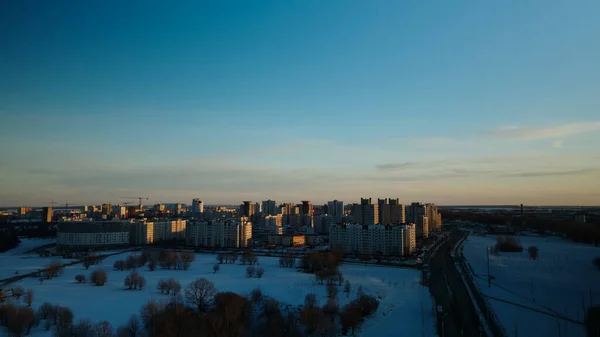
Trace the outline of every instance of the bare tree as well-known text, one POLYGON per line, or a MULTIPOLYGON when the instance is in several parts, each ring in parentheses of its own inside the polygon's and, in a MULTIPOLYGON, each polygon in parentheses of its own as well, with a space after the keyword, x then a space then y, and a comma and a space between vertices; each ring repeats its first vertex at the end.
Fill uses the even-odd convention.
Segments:
POLYGON ((231 260, 231 263, 234 264, 236 263, 238 259, 238 255, 236 253, 232 253, 230 256, 231 260))
POLYGON ((216 263, 218 264, 214 264, 213 269, 213 273, 215 273, 220 270, 220 264, 216 263))
POLYGON ((112 337, 114 336, 113 329, 109 322, 105 321, 102 321, 98 323, 94 326, 95 337, 112 337))
POLYGON ((332 284, 328 284, 327 287, 327 293, 329 298, 332 299, 336 298, 338 293, 338 289, 336 285, 332 284))
POLYGON ((161 291, 161 293, 164 293, 166 291, 168 295, 168 291, 169 293, 170 289, 168 289, 168 282, 165 280, 159 280, 157 284, 157 289, 161 291))
POLYGON ((248 266, 246 270, 247 277, 253 277, 253 276, 255 272, 255 267, 253 266, 248 266))
POLYGON ((46 266, 42 273, 45 278, 48 279, 61 275, 63 271, 63 267, 62 265, 59 261, 55 261, 46 266))
POLYGON ((214 285, 211 281, 202 278, 191 282, 185 290, 185 295, 187 302, 196 306, 200 312, 204 312, 208 310, 213 303, 216 292, 214 285))
POLYGON ((117 330, 117 332, 116 336, 119 337, 131 337, 131 336, 127 327, 125 326, 120 326, 117 330))
POLYGON ((225 258, 225 254, 219 253, 216 258, 219 264, 222 264, 224 262, 225 258))
POLYGON ((256 275, 258 278, 262 278, 262 277, 264 273, 264 269, 260 267, 256 269, 256 275))
POLYGON ((126 261, 122 260, 118 260, 114 262, 113 267, 116 270, 122 271, 126 269, 126 261))
POLYGON ((85 283, 86 281, 86 279, 84 275, 83 274, 79 274, 75 276, 75 280, 79 283, 85 283))
POLYGON ((93 252, 88 255, 84 257, 82 262, 85 269, 88 270, 90 266, 97 264, 100 260, 100 257, 95 254, 93 252))
POLYGON ((337 278, 338 284, 340 287, 344 283, 344 279, 343 275, 341 271, 338 271, 337 274, 337 278))
POLYGON ((357 297, 359 297, 360 298, 363 294, 364 296, 364 291, 362 285, 359 285, 358 289, 357 290, 357 297))
POLYGON ((188 270, 195 259, 195 254, 191 252, 181 252, 180 257, 180 258, 182 265, 183 270, 188 270))
POLYGON ((323 307, 323 311, 328 315, 333 318, 334 317, 338 314, 339 310, 339 305, 337 300, 333 298, 329 298, 325 306, 323 307))
POLYGON ((531 259, 536 260, 538 256, 539 251, 538 247, 534 246, 530 246, 529 248, 528 246, 528 252, 531 259))
POLYGON ((317 298, 315 294, 314 293, 310 293, 305 296, 305 307, 309 308, 316 307, 317 303, 317 298))
POLYGON ((30 307, 31 307, 33 299, 33 291, 32 289, 28 289, 25 294, 24 300, 26 304, 30 307))
POLYGON ((6 325, 7 329, 13 336, 19 337, 29 332, 31 328, 33 320, 33 312, 31 308, 27 307, 13 307, 8 309, 7 313, 6 321, 3 323, 6 325))
POLYGON ((90 337, 92 336, 93 326, 90 320, 80 320, 75 324, 73 326, 73 337, 90 337))
POLYGON ((144 277, 143 276, 139 276, 137 282, 138 289, 141 290, 142 290, 144 286, 145 288, 146 282, 146 281, 144 277))
POLYGON ((12 289, 12 295, 18 299, 20 299, 20 297, 24 295, 25 291, 25 289, 21 287, 16 287, 12 289))
POLYGON ((349 281, 347 279, 344 285, 344 291, 346 294, 347 297, 351 291, 351 285, 349 281))
POLYGON ((54 310, 54 306, 51 304, 47 302, 46 302, 42 304, 38 310, 38 314, 40 315, 42 319, 46 319, 51 316, 54 310))
POLYGON ((171 292, 172 295, 176 295, 180 293, 181 289, 181 285, 179 282, 172 278, 171 278, 167 281, 168 287, 168 288, 171 292))
POLYGON ((90 282, 97 286, 103 286, 107 281, 107 272, 103 269, 98 269, 93 271, 90 275, 90 282))
POLYGON ((163 310, 164 305, 153 300, 149 300, 140 310, 140 314, 141 320, 143 324, 147 331, 152 331, 156 323, 159 313, 163 310))
POLYGON ((262 292, 259 288, 255 288, 251 293, 251 299, 254 304, 256 304, 260 302, 263 298, 263 296, 262 292))
POLYGON ((134 337, 138 336, 141 332, 142 330, 142 326, 141 326, 139 317, 136 315, 132 315, 128 321, 127 325, 126 326, 129 332, 129 336, 134 337))
POLYGON ((154 271, 156 269, 157 263, 155 260, 150 260, 148 263, 148 268, 150 271, 154 271))

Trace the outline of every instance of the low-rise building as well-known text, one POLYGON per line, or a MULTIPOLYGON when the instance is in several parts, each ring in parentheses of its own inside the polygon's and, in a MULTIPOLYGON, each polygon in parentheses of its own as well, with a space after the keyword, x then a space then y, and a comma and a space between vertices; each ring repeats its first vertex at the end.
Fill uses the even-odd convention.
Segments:
POLYGON ((306 239, 305 235, 269 235, 268 240, 270 245, 282 246, 291 247, 300 247, 305 245, 306 239))

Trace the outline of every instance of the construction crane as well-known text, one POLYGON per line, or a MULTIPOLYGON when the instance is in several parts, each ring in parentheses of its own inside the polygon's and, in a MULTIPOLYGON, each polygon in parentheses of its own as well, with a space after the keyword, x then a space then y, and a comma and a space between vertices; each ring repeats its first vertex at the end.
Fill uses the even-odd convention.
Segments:
POLYGON ((150 198, 146 197, 121 197, 119 198, 128 199, 139 199, 139 211, 142 211, 143 209, 142 200, 147 200, 150 198))

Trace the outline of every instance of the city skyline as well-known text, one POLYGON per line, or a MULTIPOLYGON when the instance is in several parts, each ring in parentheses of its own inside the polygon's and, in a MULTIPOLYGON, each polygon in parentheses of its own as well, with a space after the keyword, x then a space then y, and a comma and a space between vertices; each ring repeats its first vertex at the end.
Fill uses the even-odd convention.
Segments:
POLYGON ((124 195, 150 196, 148 203, 189 202, 197 197, 209 204, 238 204, 243 200, 311 200, 315 205, 336 199, 348 202, 364 197, 397 198, 406 203, 423 199, 440 205, 600 205, 600 157, 595 144, 600 143, 600 66, 595 58, 600 52, 596 38, 600 33, 599 2, 568 3, 554 0, 545 2, 431 3, 332 1, 248 2, 146 6, 127 3, 57 3, 33 6, 19 2, 0 5, 1 36, 0 77, 0 207, 25 205, 48 206, 52 200, 77 204, 120 203, 124 195))

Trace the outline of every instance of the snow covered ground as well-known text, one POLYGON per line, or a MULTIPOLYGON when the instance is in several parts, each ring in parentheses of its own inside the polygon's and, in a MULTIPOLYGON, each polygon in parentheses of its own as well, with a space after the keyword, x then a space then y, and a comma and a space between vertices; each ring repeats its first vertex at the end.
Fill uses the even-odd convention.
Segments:
MULTIPOLYGON (((8 278, 16 275, 16 271, 20 274, 24 274, 36 271, 44 267, 58 258, 55 257, 43 258, 39 258, 37 254, 33 253, 27 254, 22 254, 25 252, 36 248, 42 246, 57 242, 54 238, 50 239, 31 239, 21 238, 21 242, 19 246, 6 252, 0 254, 0 279, 8 278)), ((63 263, 72 261, 72 260, 57 259, 63 263)))
MULTIPOLYGON (((157 270, 152 272, 143 267, 137 271, 146 278, 147 287, 141 291, 124 290, 123 279, 131 272, 125 271, 114 271, 112 267, 116 260, 125 258, 127 254, 109 257, 97 266, 93 266, 87 271, 80 265, 68 266, 62 276, 41 283, 36 279, 25 279, 10 286, 21 286, 34 291, 34 308, 46 302, 68 307, 75 313, 75 319, 88 318, 93 321, 108 320, 115 328, 124 324, 132 314, 138 314, 141 307, 150 299, 167 300, 169 296, 160 294, 156 287, 158 280, 172 277, 179 281, 183 287, 199 277, 211 280, 219 291, 232 291, 246 296, 255 288, 260 288, 265 295, 272 297, 285 304, 296 306, 303 304, 305 296, 312 292, 316 294, 322 306, 326 301, 326 287, 315 282, 313 276, 299 272, 294 269, 278 267, 278 257, 259 257, 260 266, 265 270, 263 278, 246 278, 245 273, 246 266, 235 264, 222 264, 219 272, 213 273, 212 266, 217 262, 214 254, 197 254, 196 259, 189 271, 157 270), (96 287, 89 284, 77 284, 73 278, 78 274, 89 275, 95 268, 105 268, 108 272, 108 283, 102 287, 96 287)), ((352 294, 348 297, 339 289, 340 307, 352 300, 359 285, 363 286, 365 293, 382 297, 377 314, 363 324, 361 336, 397 336, 400 328, 405 336, 435 336, 432 300, 427 287, 419 285, 420 273, 415 270, 387 267, 355 265, 342 265, 341 270, 344 276, 352 284, 352 294)), ((50 333, 37 329, 33 336, 50 336, 50 333)), ((15 264, 20 262, 17 256, 13 256, 15 264)))
MULTIPOLYGON (((523 253, 506 253, 490 254, 490 273, 494 278, 490 289, 487 285, 487 268, 486 247, 495 245, 497 236, 478 236, 470 235, 464 244, 463 254, 476 274, 475 280, 483 294, 492 296, 547 312, 554 312, 582 322, 584 318, 583 306, 600 305, 600 273, 592 264, 592 259, 600 254, 600 248, 571 242, 557 237, 519 236, 520 241, 524 248, 523 253), (539 256, 537 260, 531 260, 527 251, 528 246, 538 246, 539 256)), ((582 337, 586 335, 584 326, 562 320, 510 304, 488 299, 505 330, 508 336, 539 336, 558 337, 563 336, 582 337)))

